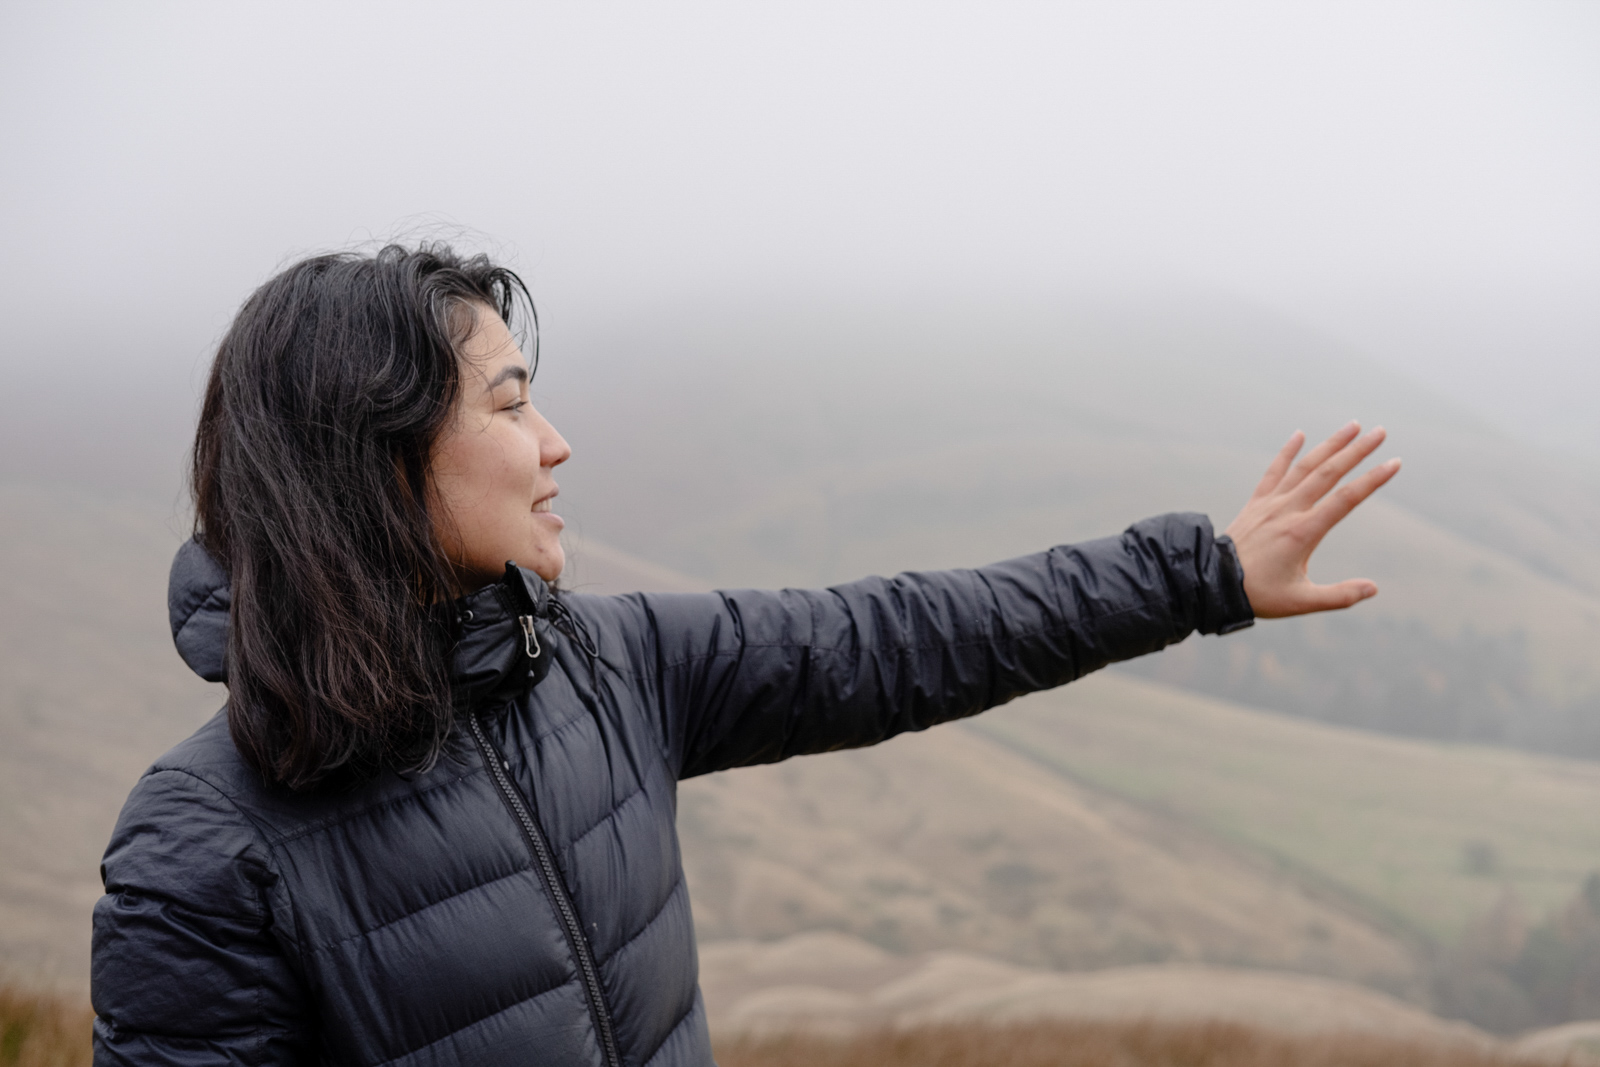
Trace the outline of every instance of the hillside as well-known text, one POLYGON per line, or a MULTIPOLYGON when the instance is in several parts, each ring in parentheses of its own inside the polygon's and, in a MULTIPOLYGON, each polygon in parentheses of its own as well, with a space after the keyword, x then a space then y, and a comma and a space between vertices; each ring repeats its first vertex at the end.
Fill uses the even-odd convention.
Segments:
POLYGON ((1164 686, 1107 674, 1027 698, 960 727, 1075 781, 1216 833, 1398 921, 1447 945, 1510 888, 1534 915, 1563 905, 1589 873, 1600 868, 1600 764, 1482 747, 1413 741, 1289 719, 1196 696, 1164 686))
POLYGON ((954 949, 1052 969, 1083 969, 1135 962, 1185 961, 1308 971, 1423 995, 1419 968, 1408 945, 1329 896, 1312 893, 1296 878, 1171 820, 1119 803, 1101 791, 1074 785, 1031 760, 957 725, 869 748, 730 772, 684 783, 680 791, 680 831, 700 937, 773 939, 806 930, 838 929, 899 953, 954 949))
POLYGON ((959 952, 896 956, 858 938, 824 931, 772 941, 727 941, 708 944, 701 954, 701 985, 718 1036, 779 1034, 795 1030, 842 1035, 875 1026, 912 1027, 959 1024, 1006 1025, 1039 1018, 1179 1022, 1229 1022, 1304 1034, 1354 1033, 1489 1046, 1487 1035, 1465 1024, 1445 1022, 1415 1006, 1349 983, 1284 973, 1188 964, 1163 964, 1111 968, 1068 974, 1024 967, 959 952))
POLYGON ((897 952, 966 951, 1034 967, 1074 970, 1140 962, 1191 963, 1290 970, 1363 982, 1507 1031, 1564 1018, 1559 1002, 1505 986, 1499 975, 1566 973, 1523 950, 1545 936, 1588 945, 1599 912, 1574 913, 1572 900, 1600 864, 1600 834, 1589 815, 1600 801, 1600 768, 1590 762, 1408 740, 1296 721, 1105 673, 970 720, 866 750, 813 757, 686 782, 680 792, 680 826, 699 928, 704 938, 772 939, 819 928, 844 932, 897 952), (1530 926, 1565 913, 1576 922, 1527 939, 1530 926), (1485 955, 1477 940, 1485 930, 1507 946, 1485 955))

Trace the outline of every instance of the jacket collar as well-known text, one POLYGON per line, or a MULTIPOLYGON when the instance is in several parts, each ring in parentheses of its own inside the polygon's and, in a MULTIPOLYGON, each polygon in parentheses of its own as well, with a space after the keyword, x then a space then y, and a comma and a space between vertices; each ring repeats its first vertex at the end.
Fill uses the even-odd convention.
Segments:
MULTIPOLYGON (((559 610, 545 582, 533 573, 508 562, 503 578, 442 608, 443 620, 458 636, 452 653, 451 674, 458 710, 500 706, 527 691, 548 673, 556 638, 550 620, 559 610)), ((169 619, 176 648, 189 667, 207 681, 226 683, 226 657, 231 600, 228 577, 219 563, 193 538, 178 549, 169 576, 169 619)))
POLYGON ((549 671, 555 637, 549 626, 553 599, 544 580, 508 561, 505 575, 499 580, 447 606, 453 617, 448 620, 458 635, 452 658, 452 681, 457 709, 463 711, 503 705, 539 683, 549 671))

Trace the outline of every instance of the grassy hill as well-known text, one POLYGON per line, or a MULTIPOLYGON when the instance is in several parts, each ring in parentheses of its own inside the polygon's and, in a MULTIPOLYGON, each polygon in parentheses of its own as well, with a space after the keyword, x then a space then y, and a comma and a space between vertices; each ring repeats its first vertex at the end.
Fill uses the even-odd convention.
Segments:
POLYGON ((1349 896, 1442 943, 1451 943, 1509 887, 1535 915, 1567 902, 1588 873, 1600 867, 1600 764, 1485 747, 1414 741, 1288 719, 1126 677, 1102 675, 1016 703, 962 726, 1074 781, 1200 826, 1349 896))
POLYGON ((1421 971, 1409 945, 1343 902, 1186 824, 1126 805, 1100 790, 1073 783, 1036 762, 957 725, 867 749, 750 768, 683 783, 678 819, 700 937, 771 939, 814 928, 843 931, 901 954, 951 948, 1049 968, 1084 969, 1121 963, 1183 961, 1307 971, 1422 995, 1421 971))
POLYGON ((890 954, 862 940, 834 932, 815 932, 772 941, 737 940, 708 943, 701 952, 701 986, 714 1036, 781 1034, 797 1030, 841 1034, 886 1027, 902 1029, 940 1025, 1004 1025, 1042 1018, 1240 1024, 1296 1033, 1354 1034, 1451 1042, 1468 1047, 1492 1045, 1485 1032, 1459 1022, 1448 1022, 1391 996, 1347 982, 1282 972, 1175 963, 1117 967, 1069 973, 1031 968, 964 953, 890 954))
POLYGON ((1073 969, 1152 961, 1277 968, 1364 982, 1510 1030, 1546 1017, 1523 1005, 1490 1018, 1443 986, 1465 937, 1510 900, 1522 929, 1563 912, 1600 862, 1600 832, 1590 814, 1600 802, 1600 765, 1499 749, 1392 738, 1259 712, 1136 679, 1103 674, 975 718, 865 750, 797 760, 684 783, 680 796, 680 824, 698 924, 704 938, 776 938, 815 928, 842 931, 896 951, 963 950, 1027 965, 1073 969))

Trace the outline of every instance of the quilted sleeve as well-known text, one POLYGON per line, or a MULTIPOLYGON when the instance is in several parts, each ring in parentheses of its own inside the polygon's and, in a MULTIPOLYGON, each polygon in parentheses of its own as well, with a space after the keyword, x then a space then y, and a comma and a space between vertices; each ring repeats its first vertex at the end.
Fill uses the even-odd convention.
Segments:
POLYGON ((824 590, 736 591, 711 594, 636 595, 640 631, 649 635, 637 653, 654 689, 668 752, 683 777, 802 754, 872 744, 899 733, 978 712, 1031 691, 1057 686, 1111 663, 1155 651, 1194 633, 1228 633, 1253 621, 1236 555, 1228 538, 1216 538, 1205 516, 1173 513, 1137 523, 1119 536, 1056 548, 977 569, 904 574, 891 579, 872 578, 824 590))
POLYGON ((124 808, 101 866, 106 891, 93 912, 92 998, 95 1010, 94 1059, 96 1066, 127 1065, 294 1064, 306 1060, 309 1037, 305 995, 282 948, 286 933, 278 918, 288 910, 262 837, 220 791, 186 771, 149 772, 136 786, 124 808))

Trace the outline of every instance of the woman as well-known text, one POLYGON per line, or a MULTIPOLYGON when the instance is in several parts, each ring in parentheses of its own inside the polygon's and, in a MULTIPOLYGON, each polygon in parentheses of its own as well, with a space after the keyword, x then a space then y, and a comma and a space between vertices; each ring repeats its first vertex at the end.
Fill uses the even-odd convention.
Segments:
POLYGON ((1295 464, 1302 437, 1290 440, 1224 538, 1198 515, 1162 515, 1114 537, 971 570, 873 578, 828 590, 599 597, 553 593, 563 563, 553 470, 571 455, 565 440, 527 403, 530 368, 511 331, 527 298, 517 277, 482 258, 390 247, 374 256, 321 256, 288 268, 250 297, 218 349, 193 450, 197 534, 175 559, 169 604, 178 651, 205 678, 228 682, 228 707, 149 770, 130 795, 106 854, 93 940, 97 1064, 709 1064, 711 1059, 674 823, 675 782, 708 771, 866 744, 969 714, 1177 641, 1193 631, 1224 634, 1264 617, 1344 607, 1377 591, 1369 581, 1313 586, 1305 562, 1324 533, 1397 470, 1395 460, 1333 489, 1383 438, 1347 427, 1295 464))

